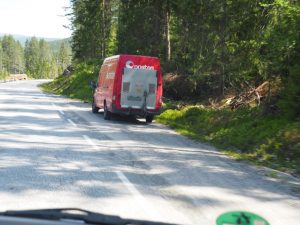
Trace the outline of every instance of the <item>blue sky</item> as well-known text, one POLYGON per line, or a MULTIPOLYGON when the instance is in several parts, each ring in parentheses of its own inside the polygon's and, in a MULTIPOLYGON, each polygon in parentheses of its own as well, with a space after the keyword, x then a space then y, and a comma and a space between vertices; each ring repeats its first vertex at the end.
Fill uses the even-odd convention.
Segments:
POLYGON ((69 25, 70 23, 68 18, 64 16, 65 12, 64 7, 69 7, 70 5, 69 0, 0 0, 0 33, 13 34, 42 37, 55 38, 65 38, 71 36, 71 31, 63 27, 63 25, 69 25))

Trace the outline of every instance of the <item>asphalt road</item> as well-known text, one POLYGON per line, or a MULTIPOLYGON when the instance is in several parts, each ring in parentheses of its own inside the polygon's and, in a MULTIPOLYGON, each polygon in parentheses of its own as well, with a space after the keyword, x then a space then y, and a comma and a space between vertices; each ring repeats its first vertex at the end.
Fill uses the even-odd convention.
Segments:
POLYGON ((235 210, 244 210, 256 213, 264 217, 273 225, 300 225, 300 200, 297 180, 282 180, 263 175, 265 171, 231 159, 207 145, 190 140, 155 122, 149 125, 143 121, 114 116, 111 121, 104 121, 102 113, 92 115, 89 104, 57 96, 42 93, 37 85, 44 81, 22 81, 0 84, 0 211, 7 210, 64 207, 77 207, 98 212, 118 215, 129 218, 156 220, 184 224, 214 224, 218 215, 224 212, 235 210))

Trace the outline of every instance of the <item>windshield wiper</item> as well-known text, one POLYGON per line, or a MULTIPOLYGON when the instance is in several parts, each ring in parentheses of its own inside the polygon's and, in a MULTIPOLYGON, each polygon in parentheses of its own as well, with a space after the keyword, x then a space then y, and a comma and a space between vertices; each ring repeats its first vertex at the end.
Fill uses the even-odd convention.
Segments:
POLYGON ((168 223, 154 222, 150 221, 138 220, 124 219, 118 216, 107 215, 98 213, 91 212, 89 211, 76 208, 59 208, 57 209, 50 209, 30 210, 10 211, 0 212, 0 216, 7 216, 27 218, 35 219, 56 220, 79 220, 89 224, 113 225, 125 225, 129 224, 136 225, 172 225, 168 223))

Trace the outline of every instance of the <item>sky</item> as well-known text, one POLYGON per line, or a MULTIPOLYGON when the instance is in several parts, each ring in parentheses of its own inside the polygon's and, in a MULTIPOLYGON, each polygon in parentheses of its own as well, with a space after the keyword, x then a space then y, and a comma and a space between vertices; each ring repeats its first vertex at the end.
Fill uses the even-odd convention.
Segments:
POLYGON ((64 25, 68 26, 70 25, 69 18, 63 15, 70 11, 65 11, 64 7, 70 7, 70 0, 0 0, 0 33, 11 34, 16 34, 21 35, 41 37, 48 38, 66 38, 71 36, 71 31, 68 29, 63 27, 64 25))

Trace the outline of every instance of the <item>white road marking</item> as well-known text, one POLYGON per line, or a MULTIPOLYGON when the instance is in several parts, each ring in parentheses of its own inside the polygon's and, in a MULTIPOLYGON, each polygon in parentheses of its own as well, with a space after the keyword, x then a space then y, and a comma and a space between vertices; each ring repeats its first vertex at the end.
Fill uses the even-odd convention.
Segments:
MULTIPOLYGON (((127 188, 129 191, 133 196, 136 202, 143 210, 152 220, 163 221, 163 217, 147 199, 142 195, 128 179, 123 172, 119 171, 114 172, 116 173, 118 177, 127 188)), ((168 208, 174 212, 176 212, 176 216, 182 220, 180 221, 184 221, 184 224, 192 224, 189 219, 188 219, 174 208, 170 205, 167 202, 168 208)), ((82 136, 88 144, 92 146, 94 150, 99 150, 98 146, 86 135, 82 135, 82 136)))
POLYGON ((59 112, 60 113, 63 115, 64 115, 64 113, 58 106, 53 103, 52 102, 53 107, 57 109, 59 112))
POLYGON ((73 125, 74 127, 78 127, 77 126, 71 119, 67 119, 69 123, 73 125))
POLYGON ((137 202, 140 206, 150 217, 150 218, 154 218, 154 220, 161 220, 162 218, 162 217, 154 208, 143 196, 134 186, 121 171, 117 171, 115 172, 119 178, 122 182, 124 184, 134 197, 137 202))
POLYGON ((82 135, 83 137, 86 141, 88 143, 96 150, 98 150, 98 148, 96 144, 87 136, 86 135, 82 135))
POLYGON ((64 112, 60 109, 58 109, 59 112, 63 115, 64 115, 64 112))
MULTIPOLYGON (((157 220, 162 217, 156 211, 153 206, 149 204, 149 203, 142 195, 127 178, 122 172, 118 171, 116 172, 115 172, 124 185, 125 185, 134 197, 135 199, 138 203, 149 216, 151 216, 151 218, 156 218, 157 220)), ((98 150, 98 148, 96 144, 86 135, 82 135, 82 136, 86 141, 89 144, 96 150, 98 150)))

